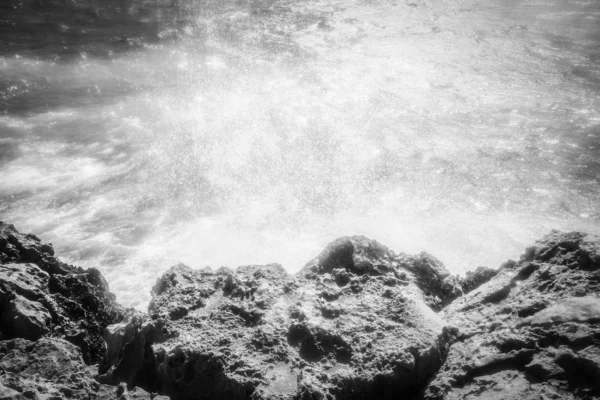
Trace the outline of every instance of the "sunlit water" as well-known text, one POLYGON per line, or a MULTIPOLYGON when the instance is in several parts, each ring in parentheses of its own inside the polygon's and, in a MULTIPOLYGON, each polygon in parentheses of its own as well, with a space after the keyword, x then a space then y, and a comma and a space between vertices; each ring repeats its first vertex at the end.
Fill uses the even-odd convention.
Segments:
POLYGON ((290 1, 142 0, 9 1, 0 6, 0 218, 53 243, 63 261, 100 268, 123 304, 144 308, 153 282, 168 266, 180 261, 195 267, 280 262, 293 273, 338 235, 365 234, 400 252, 430 251, 456 273, 517 257, 526 245, 552 229, 600 232, 600 1, 561 0, 404 1, 352 0, 290 1))

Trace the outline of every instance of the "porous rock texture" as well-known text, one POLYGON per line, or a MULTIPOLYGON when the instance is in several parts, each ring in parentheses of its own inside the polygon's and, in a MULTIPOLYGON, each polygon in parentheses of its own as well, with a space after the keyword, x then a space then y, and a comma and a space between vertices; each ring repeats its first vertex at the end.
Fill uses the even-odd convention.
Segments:
POLYGON ((425 399, 600 399, 600 237, 581 233, 562 233, 554 231, 526 250, 519 262, 507 262, 493 279, 455 301, 439 315, 452 325, 460 328, 460 332, 450 350, 445 364, 426 390, 425 399))
POLYGON ((62 399, 81 400, 151 400, 151 395, 138 387, 128 391, 124 386, 115 387, 101 384, 93 379, 94 371, 84 363, 80 348, 62 339, 44 337, 36 341, 30 341, 22 338, 0 341, 0 399, 7 400, 58 400, 62 399))
POLYGON ((456 330, 448 327, 435 311, 462 293, 459 280, 451 277, 440 262, 425 253, 415 257, 395 253, 375 241, 358 236, 338 239, 294 276, 288 275, 280 265, 244 266, 236 269, 194 270, 182 264, 170 268, 155 284, 148 315, 133 313, 123 322, 108 328, 105 336, 108 347, 107 360, 101 368, 103 382, 114 383, 122 381, 168 395, 173 399, 293 399, 348 399, 369 397, 390 398, 418 396, 420 389, 432 378, 442 363, 456 330))
POLYGON ((152 288, 153 298, 148 313, 124 309, 116 303, 100 273, 63 264, 53 256, 52 246, 42 244, 34 235, 20 235, 12 226, 0 223, 0 399, 102 399, 135 400, 238 399, 340 399, 379 398, 443 400, 460 399, 600 399, 600 237, 586 234, 552 232, 525 251, 519 262, 507 261, 496 270, 481 267, 461 278, 450 275, 441 262, 425 252, 415 256, 395 253, 379 243, 360 236, 339 238, 295 275, 288 275, 279 264, 196 270, 180 264, 169 269, 152 288), (106 349, 99 336, 103 330, 106 349), (90 364, 100 360, 99 369, 90 364))
POLYGON ((114 296, 108 289, 108 284, 96 268, 84 269, 63 263, 54 256, 54 250, 50 244, 44 244, 33 234, 22 235, 11 225, 0 222, 0 340, 22 338, 34 341, 47 336, 62 338, 78 346, 81 350, 85 362, 89 364, 97 363, 104 357, 105 351, 103 332, 106 327, 121 320, 125 309, 117 303, 114 296))
MULTIPOLYGON (((25 235, 19 233, 13 226, 0 222, 0 400, 7 400, 151 400, 154 396, 140 388, 104 385, 97 381, 97 362, 104 358, 107 350, 102 335, 107 326, 121 320, 125 311, 115 300, 100 272, 94 269, 86 270, 63 263, 55 257, 52 245, 42 244, 38 238, 31 234, 25 235)), ((169 400, 156 395, 153 400, 169 400)))

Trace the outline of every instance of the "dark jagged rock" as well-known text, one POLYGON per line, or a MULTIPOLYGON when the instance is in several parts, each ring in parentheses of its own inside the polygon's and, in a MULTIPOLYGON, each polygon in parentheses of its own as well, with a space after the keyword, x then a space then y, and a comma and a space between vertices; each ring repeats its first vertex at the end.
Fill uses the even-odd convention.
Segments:
POLYGON ((35 264, 44 271, 50 274, 64 274, 69 272, 69 267, 61 263, 54 255, 54 250, 51 244, 42 244, 38 237, 32 234, 21 234, 11 225, 0 221, 0 263, 4 264, 13 263, 31 263, 35 264))
POLYGON ((416 278, 419 286, 423 291, 427 297, 429 303, 435 310, 439 310, 463 294, 461 279, 456 276, 452 276, 441 262, 428 253, 423 252, 414 258, 413 262, 408 264, 408 268, 412 271, 416 278))
POLYGON ((12 226, 0 223, 0 399, 64 399, 169 400, 206 399, 322 399, 397 398, 437 400, 466 399, 600 399, 600 238, 591 234, 552 232, 527 250, 518 262, 508 261, 495 270, 481 267, 461 278, 450 275, 441 262, 425 252, 415 256, 395 253, 382 245, 359 235, 336 240, 293 277, 277 264, 228 268, 194 270, 179 263, 157 280, 148 314, 118 306, 100 273, 63 264, 55 257, 51 246, 42 244, 34 235, 20 235, 12 226), (84 362, 98 361, 102 356, 98 376, 84 362), (106 352, 100 338, 103 327, 106 352))
POLYGON ((173 399, 264 399, 268 398, 293 399, 329 398, 350 399, 371 395, 383 398, 416 395, 440 367, 455 330, 446 328, 444 323, 428 305, 427 300, 444 294, 442 280, 449 275, 439 263, 427 281, 429 296, 422 293, 424 271, 434 270, 430 265, 414 265, 415 258, 394 253, 380 244, 363 237, 337 239, 297 275, 289 276, 280 265, 247 266, 231 271, 194 270, 181 264, 169 269, 153 288, 154 297, 147 316, 132 313, 124 322, 107 328, 106 337, 108 351, 100 379, 104 382, 124 382, 169 395, 173 399))
POLYGON ((60 399, 67 398, 75 400, 95 398, 100 399, 117 399, 115 388, 107 387, 96 382, 86 367, 79 348, 72 344, 61 339, 51 338, 44 338, 34 341, 22 339, 16 339, 0 341, 0 395, 2 399, 20 400, 31 399, 60 399))
MULTIPOLYGON (((460 283, 463 293, 466 294, 478 288, 478 287, 492 279, 499 271, 499 269, 494 269, 482 266, 477 268, 473 271, 469 271, 466 273, 466 277, 462 279, 460 283)), ((514 263, 512 260, 507 263, 514 263)))
POLYGON ((443 311, 442 315, 447 321, 460 328, 458 339, 452 346, 445 364, 426 392, 425 399, 599 399, 600 393, 600 237, 578 233, 562 233, 554 231, 526 250, 519 263, 507 262, 491 280, 453 303, 443 311))
POLYGON ((99 400, 151 400, 152 395, 139 388, 130 388, 129 391, 124 384, 117 387, 101 384, 96 381, 84 362, 80 348, 62 339, 50 338, 42 338, 34 342, 23 339, 16 339, 0 341, 0 398, 8 400, 44 399, 99 400))
POLYGON ((124 309, 116 303, 115 296, 109 292, 107 283, 98 270, 92 268, 86 270, 60 262, 54 255, 54 251, 51 245, 42 243, 36 236, 20 234, 13 226, 0 222, 0 339, 25 338, 33 341, 45 336, 60 337, 80 347, 85 361, 92 364, 100 361, 105 353, 105 346, 102 335, 105 327, 119 321, 122 317, 124 309))
POLYGON ((420 289, 426 303, 435 310, 439 310, 444 306, 462 294, 460 277, 452 276, 442 263, 434 257, 424 252, 416 256, 411 256, 403 253, 397 254, 378 242, 362 236, 353 236, 338 239, 327 246, 323 252, 305 266, 303 270, 318 273, 330 272, 335 278, 338 283, 343 284, 350 282, 351 278, 364 275, 373 276, 389 275, 386 282, 393 284, 392 282, 404 283, 410 280, 420 289), (395 281, 389 277, 396 277, 395 281))

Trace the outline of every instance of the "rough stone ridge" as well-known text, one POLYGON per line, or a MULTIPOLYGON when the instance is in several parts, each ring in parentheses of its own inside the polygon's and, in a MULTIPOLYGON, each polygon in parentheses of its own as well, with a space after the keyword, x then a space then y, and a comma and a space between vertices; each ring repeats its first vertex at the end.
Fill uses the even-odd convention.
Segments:
MULTIPOLYGON (((333 272, 338 282, 352 276, 370 275, 375 276, 393 273, 400 280, 410 280, 421 290, 424 301, 433 309, 437 311, 462 294, 463 281, 458 276, 452 276, 442 263, 430 254, 424 252, 416 256, 412 256, 401 253, 397 254, 378 242, 362 236, 342 237, 331 243, 314 259, 308 263, 302 270, 317 273, 331 272, 333 268, 344 271, 333 272)), ((484 282, 485 278, 476 283, 480 284, 484 282)), ((472 286, 478 286, 475 282, 472 286)))
POLYGON ((370 395, 382 398, 415 395, 434 375, 441 365, 455 330, 449 329, 428 304, 441 302, 438 296, 454 296, 453 290, 445 290, 444 278, 450 276, 441 264, 428 256, 411 257, 394 253, 377 242, 360 236, 337 239, 295 276, 289 276, 280 265, 244 266, 234 270, 194 270, 182 264, 170 268, 155 284, 148 315, 132 314, 122 323, 108 328, 105 336, 108 353, 101 380, 112 383, 122 381, 168 395, 173 399, 265 398, 298 399, 323 398, 352 399, 370 395), (423 294, 423 286, 428 286, 428 294, 423 294))
POLYGON ((435 379, 428 387, 425 395, 425 399, 600 399, 600 237, 581 233, 562 233, 554 231, 526 250, 519 262, 506 262, 497 275, 491 280, 453 303, 443 311, 441 316, 451 324, 460 328, 460 333, 450 350, 447 360, 435 379))
POLYGON ((114 399, 119 400, 257 399, 362 399, 366 397, 439 400, 468 399, 545 399, 600 400, 600 237, 577 232, 565 233, 553 231, 527 250, 518 262, 508 260, 496 270, 481 266, 464 278, 452 276, 440 261, 425 252, 415 256, 395 253, 379 243, 359 235, 335 240, 293 277, 277 264, 195 270, 181 264, 172 267, 157 281, 148 313, 123 309, 115 301, 99 271, 68 266, 57 259, 50 245, 42 244, 34 235, 22 235, 11 226, 0 222, 0 400, 114 399), (99 367, 85 365, 100 361, 99 367))
POLYGON ((80 347, 85 361, 92 364, 99 362, 105 355, 105 346, 102 335, 105 327, 119 321, 125 309, 116 303, 115 296, 108 290, 108 284, 98 270, 93 268, 86 270, 60 262, 54 255, 54 250, 50 244, 43 244, 35 235, 19 233, 13 226, 0 222, 0 340, 16 338, 35 340, 47 336, 60 337, 80 347))

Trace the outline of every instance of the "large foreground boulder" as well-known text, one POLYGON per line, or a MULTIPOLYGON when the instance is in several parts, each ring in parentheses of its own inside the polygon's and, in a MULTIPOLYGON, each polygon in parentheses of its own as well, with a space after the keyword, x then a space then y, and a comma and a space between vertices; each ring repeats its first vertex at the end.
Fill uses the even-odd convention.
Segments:
POLYGON ((105 355, 105 346, 102 335, 106 327, 121 320, 125 309, 115 301, 115 296, 109 291, 107 283, 97 269, 84 269, 63 263, 54 256, 54 250, 50 244, 43 244, 36 236, 20 234, 13 226, 0 222, 0 340, 19 338, 34 340, 49 336, 62 338, 80 347, 85 363, 91 364, 99 362, 105 355))
POLYGON ((113 384, 122 381, 168 395, 173 399, 293 399, 350 399, 371 396, 378 398, 415 397, 441 366, 456 330, 448 327, 434 310, 461 293, 460 284, 432 257, 424 254, 416 257, 396 254, 380 244, 362 237, 337 239, 295 276, 289 276, 280 265, 244 266, 234 271, 224 268, 214 271, 208 269, 194 270, 184 265, 173 266, 155 284, 148 315, 133 313, 123 322, 108 328, 105 337, 108 347, 105 363, 101 365, 102 381, 113 384))
POLYGON ((117 387, 100 384, 93 379, 93 374, 84 362, 80 348, 62 339, 50 338, 42 338, 34 342, 23 339, 16 339, 0 341, 0 398, 4 400, 37 400, 47 399, 57 400, 61 399, 82 400, 151 400, 151 395, 139 388, 128 391, 126 387, 117 387))
POLYGON ((85 365, 79 348, 72 344, 60 339, 43 338, 34 342, 23 339, 0 341, 0 395, 4 399, 12 399, 16 400, 42 398, 57 398, 88 399, 90 394, 99 392, 100 385, 93 380, 85 365))
POLYGON ((581 233, 562 233, 554 231, 526 251, 519 262, 508 262, 492 280, 459 299, 444 310, 441 316, 451 324, 460 328, 460 333, 451 348, 447 360, 434 381, 427 388, 426 399, 600 399, 600 237, 581 233))

